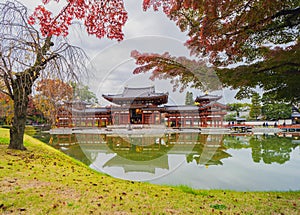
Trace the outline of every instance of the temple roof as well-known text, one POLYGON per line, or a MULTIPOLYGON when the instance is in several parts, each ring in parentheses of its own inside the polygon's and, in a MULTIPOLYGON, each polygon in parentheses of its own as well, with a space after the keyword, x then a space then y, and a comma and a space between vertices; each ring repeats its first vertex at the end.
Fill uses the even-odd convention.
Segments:
POLYGON ((180 111, 187 112, 185 111, 197 112, 199 111, 199 107, 194 105, 184 105, 168 106, 166 104, 165 109, 168 112, 182 112, 180 111))
POLYGON ((106 113, 110 111, 110 109, 105 107, 99 107, 95 108, 89 108, 82 110, 77 110, 79 109, 72 108, 72 112, 76 114, 76 113, 79 114, 93 114, 102 113, 106 113))
POLYGON ((128 87, 124 87, 123 93, 111 95, 111 94, 106 95, 102 95, 105 99, 116 104, 131 104, 138 101, 146 103, 153 103, 157 105, 164 104, 168 102, 168 93, 157 93, 156 94, 154 85, 149 87, 142 87, 136 88, 128 87))
POLYGON ((199 107, 200 105, 200 109, 205 109, 209 108, 218 107, 224 109, 228 109, 228 106, 225 105, 216 101, 211 101, 211 102, 203 104, 202 106, 200 103, 199 107))
POLYGON ((216 101, 222 98, 222 96, 207 94, 203 94, 205 95, 199 96, 195 99, 195 102, 200 102, 198 103, 212 101, 216 101))

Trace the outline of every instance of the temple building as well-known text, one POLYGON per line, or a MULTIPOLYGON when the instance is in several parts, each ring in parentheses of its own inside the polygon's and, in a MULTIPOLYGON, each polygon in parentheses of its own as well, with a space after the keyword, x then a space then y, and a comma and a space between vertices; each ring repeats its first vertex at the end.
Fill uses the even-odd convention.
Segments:
POLYGON ((229 108, 225 105, 218 102, 222 97, 222 96, 213 95, 205 94, 206 95, 198 96, 195 100, 195 102, 198 103, 199 109, 199 115, 201 123, 201 127, 207 127, 205 126, 216 127, 220 127, 223 125, 223 121, 224 117, 227 113, 227 111, 225 111, 229 108))
POLYGON ((168 93, 157 93, 154 86, 149 86, 151 87, 135 88, 125 87, 122 94, 110 95, 102 95, 105 99, 117 105, 111 107, 112 124, 160 124, 162 119, 162 114, 163 110, 160 106, 168 102, 168 93))
POLYGON ((196 127, 223 127, 223 119, 226 114, 227 106, 218 102, 223 97, 219 96, 206 94, 199 96, 195 99, 195 105, 167 105, 168 101, 168 93, 157 93, 154 86, 149 87, 143 87, 135 88, 126 86, 121 94, 108 94, 102 95, 106 100, 112 103, 112 105, 104 107, 96 107, 92 108, 87 106, 86 104, 79 106, 76 103, 76 106, 66 105, 65 108, 58 112, 57 123, 57 127, 106 127, 109 125, 117 126, 128 125, 132 125, 136 126, 140 125, 144 126, 149 125, 164 125, 167 127, 179 128, 196 127))

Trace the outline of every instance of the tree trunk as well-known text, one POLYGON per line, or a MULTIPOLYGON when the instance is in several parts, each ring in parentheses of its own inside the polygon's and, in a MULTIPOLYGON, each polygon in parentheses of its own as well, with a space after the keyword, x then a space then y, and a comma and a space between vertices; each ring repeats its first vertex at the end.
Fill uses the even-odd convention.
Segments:
POLYGON ((23 143, 24 137, 25 126, 26 122, 26 118, 27 108, 26 109, 16 108, 16 106, 15 104, 13 123, 12 121, 12 126, 10 129, 10 143, 8 148, 12 149, 25 150, 27 150, 26 149, 23 143))
POLYGON ((13 149, 22 150, 26 150, 26 147, 25 147, 23 142, 26 122, 27 112, 27 108, 29 99, 28 96, 30 95, 31 91, 32 84, 31 79, 27 76, 29 75, 22 75, 16 78, 14 85, 13 83, 14 105, 14 117, 12 122, 12 126, 10 129, 10 143, 8 148, 13 149))

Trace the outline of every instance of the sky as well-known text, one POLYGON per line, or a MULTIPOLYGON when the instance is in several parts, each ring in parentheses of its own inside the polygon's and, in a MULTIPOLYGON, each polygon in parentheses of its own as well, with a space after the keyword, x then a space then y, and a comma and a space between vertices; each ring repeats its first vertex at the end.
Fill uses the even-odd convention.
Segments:
MULTIPOLYGON (((107 39, 99 39, 85 32, 84 27, 72 26, 67 38, 71 44, 81 47, 87 54, 90 58, 89 67, 89 76, 82 78, 83 83, 87 85, 97 95, 100 105, 105 105, 110 104, 102 98, 102 94, 109 94, 122 93, 124 86, 135 87, 149 86, 154 85, 157 92, 169 92, 169 104, 184 104, 186 91, 191 91, 195 97, 204 94, 200 90, 194 89, 187 89, 181 93, 178 90, 174 92, 169 80, 157 80, 153 81, 149 80, 150 73, 134 75, 133 71, 136 66, 133 58, 130 57, 131 50, 137 50, 143 53, 161 53, 168 52, 173 56, 181 56, 190 57, 188 49, 184 46, 184 42, 188 39, 185 32, 181 32, 174 22, 169 20, 162 11, 154 12, 153 10, 143 11, 142 6, 142 0, 124 0, 125 6, 128 13, 128 20, 123 29, 125 36, 123 41, 119 42, 107 39)), ((223 95, 221 102, 224 103, 241 102, 234 99, 235 91, 227 89, 223 89, 216 92, 208 92, 211 94, 223 95)), ((58 9, 62 8, 65 2, 61 0, 59 4, 52 0, 46 7, 55 13, 58 9)), ((28 8, 32 9, 41 1, 21 0, 28 8)), ((250 101, 243 100, 245 103, 250 101)))

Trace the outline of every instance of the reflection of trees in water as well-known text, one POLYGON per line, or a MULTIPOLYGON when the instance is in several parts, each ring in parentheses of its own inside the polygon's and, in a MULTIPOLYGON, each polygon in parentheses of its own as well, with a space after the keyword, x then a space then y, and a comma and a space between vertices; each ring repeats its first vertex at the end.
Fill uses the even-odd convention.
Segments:
POLYGON ((224 139, 224 146, 226 146, 226 148, 234 149, 238 149, 249 148, 249 140, 253 137, 244 135, 243 136, 227 135, 224 139))
POLYGON ((116 153, 121 157, 134 161, 149 161, 157 159, 168 154, 184 154, 188 163, 195 161, 198 165, 222 165, 222 159, 232 156, 225 151, 228 149, 251 149, 253 162, 257 163, 262 162, 266 164, 277 163, 282 164, 290 160, 290 153, 300 144, 293 143, 291 138, 286 138, 275 136, 239 136, 216 134, 184 133, 172 133, 170 134, 165 134, 161 136, 125 137, 109 135, 75 135, 66 135, 58 137, 59 135, 53 137, 54 142, 67 143, 80 143, 65 148, 64 153, 81 161, 88 165, 94 162, 98 154, 99 150, 103 152, 107 152, 111 150, 116 153), (85 147, 82 150, 81 146, 85 147))
POLYGON ((276 163, 282 164, 290 160, 290 154, 294 148, 295 149, 298 145, 297 144, 293 144, 291 139, 276 137, 267 137, 263 136, 260 138, 254 136, 254 137, 250 139, 250 145, 252 149, 252 155, 253 161, 258 163, 262 160, 263 162, 267 164, 276 163))
POLYGON ((282 164, 290 160, 290 154, 299 144, 292 143, 292 139, 288 138, 284 138, 276 136, 261 136, 255 135, 257 136, 247 136, 243 137, 229 136, 225 139, 224 143, 227 148, 238 149, 251 148, 252 152, 252 158, 254 162, 258 163, 262 161, 266 164, 277 163, 282 164))

